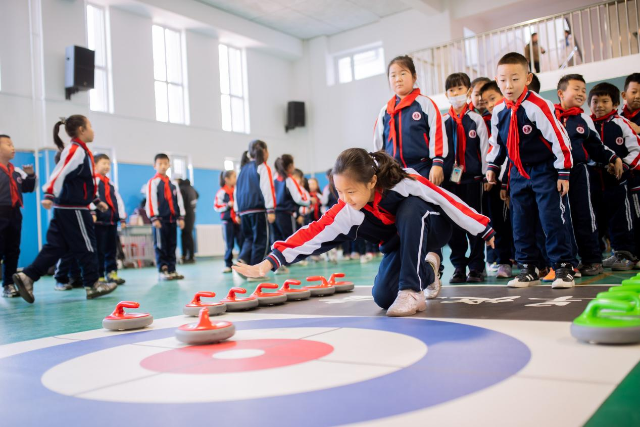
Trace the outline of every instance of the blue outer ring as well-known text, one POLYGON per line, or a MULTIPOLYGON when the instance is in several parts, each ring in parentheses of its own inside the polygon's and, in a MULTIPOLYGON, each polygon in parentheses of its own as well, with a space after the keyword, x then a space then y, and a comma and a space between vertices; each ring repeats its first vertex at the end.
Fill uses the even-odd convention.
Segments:
POLYGON ((174 328, 160 329, 73 342, 20 354, 0 360, 0 410, 3 426, 53 426, 174 425, 199 425, 203 423, 222 426, 326 426, 368 421, 423 409, 473 393, 505 380, 516 373, 528 363, 532 354, 524 343, 510 336, 484 328, 450 322, 416 319, 397 319, 381 317, 333 317, 329 318, 280 319, 234 322, 238 330, 307 327, 357 328, 393 332, 413 337, 425 343, 429 349, 426 355, 414 364, 390 374, 352 384, 315 391, 283 396, 238 401, 172 404, 107 402, 82 399, 55 393, 42 385, 41 378, 47 370, 68 360, 105 349, 173 336, 174 328))

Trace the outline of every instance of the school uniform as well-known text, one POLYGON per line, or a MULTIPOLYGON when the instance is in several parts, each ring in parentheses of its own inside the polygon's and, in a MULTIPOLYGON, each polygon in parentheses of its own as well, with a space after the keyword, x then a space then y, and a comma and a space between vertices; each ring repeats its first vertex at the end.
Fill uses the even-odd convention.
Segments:
POLYGON ((633 233, 633 216, 632 211, 640 210, 640 206, 637 206, 637 197, 634 197, 634 188, 631 189, 631 197, 628 196, 629 179, 631 170, 636 171, 640 166, 640 140, 625 118, 619 116, 615 110, 609 114, 600 118, 591 115, 596 130, 604 144, 623 160, 623 166, 625 170, 620 181, 604 170, 604 165, 598 165, 598 176, 602 191, 602 207, 600 211, 603 215, 608 226, 611 245, 615 251, 625 251, 635 255, 635 245, 633 233), (633 210, 630 203, 633 202, 633 210))
POLYGON ((223 234, 226 244, 226 248, 224 258, 226 267, 231 267, 233 264, 233 249, 237 241, 240 248, 243 242, 240 225, 236 223, 236 213, 233 207, 234 203, 234 188, 225 185, 217 192, 214 201, 214 210, 220 213, 220 217, 223 224, 223 234))
POLYGON ((315 197, 319 202, 309 207, 305 215, 305 224, 308 224, 319 219, 322 215, 321 210, 321 198, 319 193, 311 191, 309 194, 310 199, 315 197))
POLYGON ((296 180, 291 176, 284 177, 278 176, 274 182, 274 187, 276 198, 276 209, 275 207, 276 220, 274 224, 274 236, 275 240, 283 240, 289 237, 296 229, 296 215, 300 206, 307 207, 310 205, 310 198, 304 189, 300 187, 296 180))
POLYGON ((176 269, 177 223, 178 220, 183 220, 185 211, 184 205, 181 193, 176 185, 165 175, 156 174, 148 183, 146 187, 147 197, 146 212, 153 224, 154 220, 158 220, 162 223, 160 228, 153 227, 154 231, 154 246, 156 258, 156 265, 161 273, 165 266, 168 273, 174 273, 176 269))
POLYGON ((380 111, 374 127, 373 147, 375 151, 384 150, 398 161, 402 167, 414 169, 423 176, 428 178, 430 170, 433 165, 444 166, 444 159, 448 153, 447 137, 443 127, 442 118, 439 110, 433 100, 420 94, 420 90, 416 88, 411 93, 401 100, 398 96, 394 96, 380 111))
MULTIPOLYGON (((640 172, 631 171, 629 175, 628 188, 628 195, 630 199, 632 208, 633 227, 636 250, 635 256, 640 258, 640 172)), ((626 104, 622 107, 619 115, 623 117, 638 126, 640 126, 640 108, 632 112, 626 104)))
POLYGON ((94 163, 92 153, 83 141, 75 138, 62 151, 60 158, 48 181, 42 188, 45 199, 53 201, 53 217, 49 224, 46 238, 47 242, 31 265, 24 269, 24 273, 34 281, 47 274, 49 268, 57 263, 60 258, 66 254, 72 255, 79 262, 84 288, 93 286, 99 277, 94 224, 89 205, 93 203, 97 205, 100 201, 96 194, 97 189, 94 179, 94 163))
POLYGON ((479 214, 456 196, 430 182, 412 169, 405 169, 412 176, 403 180, 393 188, 383 193, 377 191, 373 201, 359 211, 340 201, 318 220, 304 227, 285 241, 275 242, 268 258, 273 270, 302 260, 309 256, 324 253, 346 241, 352 241, 359 238, 381 245, 380 250, 384 255, 374 282, 373 295, 375 302, 385 310, 392 304, 400 290, 422 291, 435 280, 434 272, 424 257, 431 251, 437 251, 449 241, 452 221, 471 233, 488 241, 494 234, 487 217, 479 214))
POLYGON ((268 253, 270 238, 270 228, 267 215, 275 213, 276 203, 275 189, 271 170, 265 162, 257 166, 256 161, 251 161, 243 166, 238 176, 234 193, 234 208, 241 219, 241 226, 244 240, 239 259, 251 265, 259 263, 268 253))
POLYGON ((555 104, 555 115, 567 131, 571 142, 573 162, 573 166, 570 177, 569 197, 573 229, 577 246, 577 251, 583 264, 602 264, 602 254, 599 247, 597 224, 591 196, 591 183, 588 162, 594 162, 606 165, 615 161, 618 157, 613 151, 603 144, 592 120, 581 108, 575 107, 564 111, 560 104, 555 104))
POLYGON ((545 245, 549 259, 553 268, 570 268, 574 258, 573 251, 568 196, 561 197, 557 189, 557 180, 569 180, 572 164, 571 144, 565 129, 555 117, 553 104, 531 91, 525 90, 516 102, 505 100, 494 107, 491 124, 491 150, 487 156, 489 170, 499 173, 507 154, 511 162, 509 187, 513 229, 517 263, 526 266, 539 266, 543 257, 537 247, 535 230, 539 219, 546 238, 545 245))
POLYGON ((126 219, 126 215, 124 203, 119 193, 108 177, 97 173, 95 182, 97 187, 97 197, 109 207, 106 211, 102 212, 96 209, 93 213, 96 218, 95 226, 98 254, 98 266, 100 277, 104 277, 106 273, 117 272, 117 255, 118 223, 124 224, 126 219))
POLYGON ((21 209, 23 205, 23 199, 22 192, 34 192, 36 179, 35 174, 28 175, 20 168, 10 163, 7 165, 0 164, 0 259, 3 263, 3 286, 7 286, 13 284, 13 276, 16 272, 20 253, 20 247, 22 223, 22 216, 21 209))
MULTIPOLYGON (((445 160, 445 170, 461 170, 462 172, 458 182, 451 182, 452 176, 445 175, 444 188, 456 195, 472 208, 479 212, 482 210, 483 181, 487 168, 486 157, 489 145, 486 126, 481 116, 475 112, 468 109, 466 104, 459 115, 451 108, 443 118, 449 147, 449 154, 445 160)), ((449 245, 451 249, 451 261, 455 269, 466 270, 467 265, 473 271, 483 272, 484 268, 484 241, 475 235, 470 234, 461 228, 454 226, 449 245), (466 255, 468 247, 471 253, 467 259, 466 255)))
POLYGON ((324 188, 321 195, 322 212, 323 214, 336 204, 337 204, 339 199, 337 195, 337 191, 335 189, 331 184, 327 184, 324 188))

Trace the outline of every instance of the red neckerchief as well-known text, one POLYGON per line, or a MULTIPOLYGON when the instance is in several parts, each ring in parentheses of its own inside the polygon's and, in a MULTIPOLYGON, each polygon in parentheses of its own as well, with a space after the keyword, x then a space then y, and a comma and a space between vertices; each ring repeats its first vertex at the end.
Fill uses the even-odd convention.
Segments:
POLYGON ((99 180, 103 182, 105 189, 105 196, 106 202, 109 207, 112 211, 113 212, 115 212, 115 210, 113 202, 111 195, 110 181, 108 177, 100 174, 96 174, 96 176, 99 180))
MULTIPOLYGON (((90 165, 92 176, 92 180, 94 176, 95 178, 94 165, 94 159, 93 155, 91 151, 87 146, 86 143, 77 138, 72 138, 72 142, 78 143, 77 144, 82 147, 85 152, 89 157, 90 161, 90 165)), ((94 185, 93 198, 94 199, 96 198, 97 190, 97 186, 94 185)))
POLYGON ((234 196, 233 198, 234 188, 230 187, 226 185, 225 184, 222 188, 225 193, 229 196, 229 203, 231 204, 230 211, 230 215, 233 221, 235 222, 236 216, 235 211, 233 208, 234 196))
POLYGON ((640 113, 640 108, 632 112, 629 109, 627 104, 625 104, 622 111, 622 116, 630 120, 640 113))
POLYGON ((594 124, 600 124, 600 134, 601 140, 604 144, 604 125, 608 119, 609 119, 617 114, 617 112, 615 109, 606 115, 599 118, 598 118, 593 114, 592 113, 591 117, 594 122, 594 124))
POLYGON ((404 108, 410 106, 420 94, 420 90, 416 87, 410 94, 406 96, 396 105, 396 97, 395 95, 388 101, 386 111, 390 116, 389 125, 390 129, 389 132, 389 136, 388 140, 393 140, 394 148, 396 145, 396 138, 395 115, 397 114, 404 108))
POLYGON ((465 104, 459 116, 457 115, 452 106, 450 107, 449 114, 456 124, 456 132, 457 136, 456 141, 457 142, 456 159, 457 165, 461 167, 464 172, 465 168, 465 163, 466 141, 466 133, 462 123, 462 120, 468 110, 468 104, 465 104))
POLYGON ((507 148, 511 159, 521 175, 530 180, 530 176, 525 171, 520 158, 519 145, 519 128, 517 118, 517 111, 528 92, 527 87, 515 102, 505 99, 504 100, 506 107, 511 110, 511 114, 507 144, 507 148))
POLYGON ((385 211, 384 212, 379 208, 379 204, 382 199, 382 193, 376 190, 374 197, 373 206, 367 203, 364 207, 364 209, 370 212, 384 224, 386 225, 390 225, 395 223, 395 218, 396 217, 385 211))
POLYGON ((18 187, 16 182, 14 178, 14 173, 15 169, 13 164, 9 162, 7 167, 6 165, 0 163, 0 169, 8 175, 10 184, 11 206, 13 207, 17 204, 19 204, 21 208, 23 205, 19 195, 18 187))
POLYGON ((554 104, 555 110, 555 114, 557 118, 561 123, 565 124, 567 119, 571 116, 579 115, 585 112, 581 108, 577 107, 572 107, 568 109, 563 109, 561 104, 554 104))
MULTIPOLYGON (((313 208, 313 218, 317 220, 320 216, 319 215, 319 210, 320 208, 319 203, 316 203, 313 208)), ((316 192, 309 192, 311 198, 315 197, 319 202, 319 200, 318 193, 316 192)), ((306 197, 305 195, 305 199, 306 201, 306 197)))
POLYGON ((157 173, 154 177, 155 180, 155 178, 159 178, 163 181, 164 185, 164 196, 169 205, 170 210, 171 214, 175 216, 175 211, 173 201, 173 197, 172 192, 170 186, 170 181, 168 176, 157 173))
POLYGON ((303 191, 301 189, 298 183, 295 178, 291 175, 288 175, 288 177, 292 179, 292 181, 296 187, 297 190, 301 196, 302 200, 305 201, 307 200, 307 194, 303 191))

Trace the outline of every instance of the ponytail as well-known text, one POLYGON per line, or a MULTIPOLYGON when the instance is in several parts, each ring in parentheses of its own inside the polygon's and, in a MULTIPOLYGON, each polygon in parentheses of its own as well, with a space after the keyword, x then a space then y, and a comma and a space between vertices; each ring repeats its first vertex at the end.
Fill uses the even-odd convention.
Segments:
POLYGON ((244 151, 241 158, 241 168, 251 161, 250 157, 249 159, 248 151, 244 151))
POLYGON ((256 161, 256 165, 259 165, 265 162, 264 150, 267 150, 267 145, 264 141, 258 140, 254 140, 249 143, 248 151, 244 151, 241 162, 241 167, 252 160, 256 161))
POLYGON ((72 115, 67 118, 61 117, 59 121, 55 125, 53 131, 53 137, 54 143, 57 147, 59 151, 64 150, 64 144, 62 140, 59 136, 60 125, 65 125, 65 131, 69 137, 73 138, 77 137, 79 127, 86 127, 87 122, 87 118, 82 115, 72 115))
POLYGON ((225 183, 225 171, 221 171, 219 178, 220 187, 224 187, 225 183))
POLYGON ((344 174, 348 175, 353 179, 361 183, 370 183, 375 174, 377 178, 376 188, 383 190, 391 189, 404 179, 411 178, 409 174, 403 170, 397 162, 384 151, 380 151, 369 153, 365 150, 360 148, 352 148, 344 151, 339 155, 332 170, 334 176, 344 174))
POLYGON ((274 165, 277 172, 279 176, 285 179, 288 175, 287 171, 294 162, 293 155, 285 154, 277 158, 274 165))

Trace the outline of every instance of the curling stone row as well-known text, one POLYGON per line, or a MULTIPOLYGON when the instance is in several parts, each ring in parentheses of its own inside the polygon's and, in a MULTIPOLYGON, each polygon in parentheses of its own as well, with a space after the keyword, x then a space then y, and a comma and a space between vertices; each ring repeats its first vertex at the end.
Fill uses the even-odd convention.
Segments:
POLYGON ((585 342, 601 344, 627 344, 640 343, 640 284, 622 284, 624 285, 611 287, 608 292, 599 293, 596 298, 589 303, 584 312, 571 324, 571 334, 577 339, 585 342))

